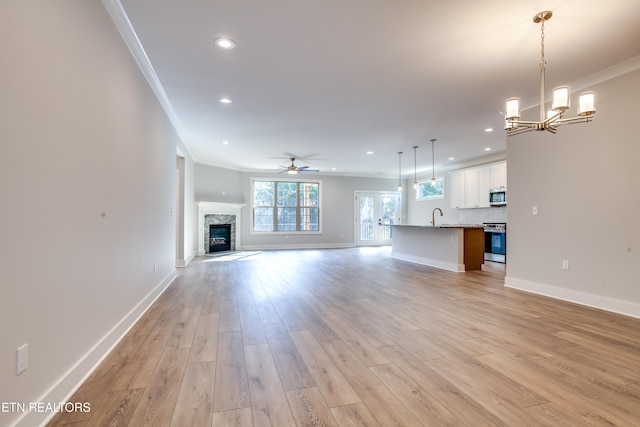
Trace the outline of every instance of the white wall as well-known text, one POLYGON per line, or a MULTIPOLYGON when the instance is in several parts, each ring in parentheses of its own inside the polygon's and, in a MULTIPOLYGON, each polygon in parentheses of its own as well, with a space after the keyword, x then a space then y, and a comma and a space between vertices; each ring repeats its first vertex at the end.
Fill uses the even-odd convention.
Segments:
POLYGON ((636 126, 640 94, 640 71, 637 70, 592 87, 597 92, 598 112, 593 123, 561 127, 556 134, 535 132, 512 137, 507 142, 509 202, 507 243, 508 259, 506 285, 515 287, 635 316, 640 318, 640 279, 637 272, 640 261, 640 199, 637 188, 640 179, 638 132, 636 126), (562 270, 562 260, 569 260, 569 270, 562 270), (538 206, 538 216, 532 216, 532 206, 538 206))
MULTIPOLYGON (((0 239, 0 325, 0 402, 58 402, 64 400, 134 320, 175 275, 176 249, 176 219, 170 212, 176 205, 176 147, 178 138, 100 1, 59 0, 54 2, 25 0, 1 3, 0 12, 0 48, 3 58, 0 74, 3 90, 0 99, 0 239), (15 349, 25 343, 29 344, 29 368, 17 377, 15 371, 15 349)), ((48 414, 30 414, 20 425, 39 425, 48 414)), ((19 413, 0 413, 0 425, 9 425, 23 415, 19 413)), ((193 192, 193 163, 187 160, 187 168, 188 194, 193 192)), ((194 247, 190 237, 184 245, 194 247)))
POLYGON ((195 201, 212 201, 224 203, 242 203, 243 193, 242 189, 243 181, 242 173, 238 171, 200 164, 195 164, 195 201))

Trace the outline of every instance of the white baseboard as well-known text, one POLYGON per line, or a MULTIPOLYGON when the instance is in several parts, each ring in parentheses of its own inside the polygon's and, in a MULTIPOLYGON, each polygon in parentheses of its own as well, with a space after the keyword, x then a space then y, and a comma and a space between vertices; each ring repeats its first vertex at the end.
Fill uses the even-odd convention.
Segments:
POLYGON ((391 255, 392 258, 428 266, 446 270, 454 272, 464 272, 465 268, 464 264, 460 264, 445 262, 446 261, 437 260, 400 253, 392 250, 391 255))
MULTIPOLYGON (((173 281, 178 276, 175 268, 126 315, 83 356, 52 386, 36 401, 41 402, 67 402, 81 385, 106 357, 173 281)), ((43 426, 57 414, 49 412, 26 412, 11 426, 43 426)))
POLYGON ((332 243, 330 244, 280 244, 258 245, 242 245, 241 250, 253 251, 260 250, 286 250, 309 249, 337 249, 352 248, 356 246, 352 243, 332 243))
POLYGON ((549 285, 528 281, 507 276, 505 279, 505 286, 511 288, 570 302, 615 313, 624 315, 636 318, 640 318, 640 304, 607 297, 549 285))

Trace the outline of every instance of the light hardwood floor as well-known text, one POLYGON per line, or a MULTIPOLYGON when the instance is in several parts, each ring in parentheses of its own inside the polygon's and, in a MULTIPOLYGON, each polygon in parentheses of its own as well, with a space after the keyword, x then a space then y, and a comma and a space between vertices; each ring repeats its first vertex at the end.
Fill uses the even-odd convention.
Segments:
POLYGON ((634 319, 504 288, 504 266, 488 263, 481 272, 453 273, 392 259, 387 247, 331 250, 270 251, 234 257, 199 257, 180 272, 179 276, 70 400, 91 403, 91 412, 59 415, 49 425, 98 426, 441 426, 640 426, 640 320, 634 319))

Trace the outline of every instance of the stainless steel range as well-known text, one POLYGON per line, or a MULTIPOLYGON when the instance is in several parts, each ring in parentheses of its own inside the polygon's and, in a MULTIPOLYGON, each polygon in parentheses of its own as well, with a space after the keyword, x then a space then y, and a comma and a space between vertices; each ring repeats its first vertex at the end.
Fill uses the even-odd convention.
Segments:
POLYGON ((506 223, 483 223, 485 234, 485 260, 503 263, 506 263, 506 223))

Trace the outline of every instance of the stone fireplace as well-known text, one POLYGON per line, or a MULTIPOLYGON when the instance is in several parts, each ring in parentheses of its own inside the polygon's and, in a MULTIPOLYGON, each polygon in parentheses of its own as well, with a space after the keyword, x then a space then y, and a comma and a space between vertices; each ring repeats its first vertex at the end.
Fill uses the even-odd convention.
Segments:
POLYGON ((237 204, 210 202, 198 202, 198 209, 199 222, 198 233, 198 255, 203 255, 220 251, 229 250, 241 250, 240 236, 241 212, 241 208, 246 205, 237 204))

